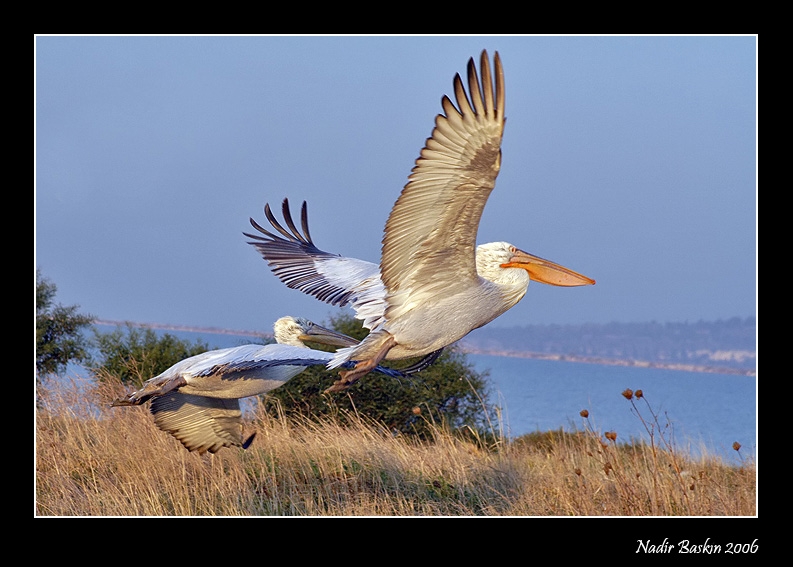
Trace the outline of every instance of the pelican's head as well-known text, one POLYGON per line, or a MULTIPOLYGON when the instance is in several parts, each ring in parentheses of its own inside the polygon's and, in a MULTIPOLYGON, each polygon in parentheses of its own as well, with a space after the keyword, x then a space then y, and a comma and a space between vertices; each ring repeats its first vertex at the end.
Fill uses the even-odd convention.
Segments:
POLYGON ((285 316, 277 320, 274 325, 274 335, 277 343, 297 346, 306 346, 304 342, 313 342, 330 346, 347 347, 357 345, 359 341, 341 333, 323 327, 304 318, 298 317, 285 316))
POLYGON ((497 274, 500 270, 514 268, 524 269, 528 273, 530 280, 551 285, 564 287, 590 285, 595 284, 594 280, 553 262, 525 252, 506 242, 494 242, 478 246, 476 255, 477 269, 480 275, 494 281, 503 280, 505 276, 497 274))

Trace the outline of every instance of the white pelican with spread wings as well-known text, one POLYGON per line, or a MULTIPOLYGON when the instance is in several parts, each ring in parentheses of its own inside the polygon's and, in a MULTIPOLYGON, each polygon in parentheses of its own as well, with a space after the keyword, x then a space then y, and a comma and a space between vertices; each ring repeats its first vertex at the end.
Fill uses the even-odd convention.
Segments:
POLYGON ((351 361, 358 361, 353 369, 340 371, 340 378, 328 391, 344 390, 385 360, 430 356, 506 312, 522 299, 531 280, 557 286, 579 286, 595 284, 594 280, 560 265, 521 250, 505 241, 476 245, 477 227, 501 166, 501 144, 505 120, 504 74, 498 52, 495 56, 492 70, 485 50, 481 55, 481 85, 473 58, 468 62, 468 93, 459 74, 454 79, 455 106, 447 96, 442 97, 443 114, 436 116, 435 126, 386 222, 379 265, 322 251, 313 244, 308 229, 306 203, 302 209, 302 235, 293 222, 287 200, 283 201, 284 229, 265 205, 265 215, 279 235, 268 231, 251 218, 251 224, 260 234, 246 234, 274 272, 286 285, 334 305, 351 305, 371 333, 358 345, 340 349, 327 367, 336 368, 351 361))
MULTIPOLYGON (((357 340, 304 319, 286 316, 279 319, 274 326, 275 345, 250 344, 204 352, 178 362, 160 374, 146 381, 142 388, 112 402, 111 406, 138 406, 151 399, 150 410, 157 426, 177 439, 190 451, 214 453, 224 447, 239 446, 246 449, 253 440, 254 434, 243 440, 242 414, 239 399, 262 394, 278 388, 311 366, 326 365, 332 360, 334 353, 311 349, 304 343, 311 342, 332 346, 350 346, 358 344, 357 340)), ((379 366, 375 370, 397 378, 405 375, 379 366)))

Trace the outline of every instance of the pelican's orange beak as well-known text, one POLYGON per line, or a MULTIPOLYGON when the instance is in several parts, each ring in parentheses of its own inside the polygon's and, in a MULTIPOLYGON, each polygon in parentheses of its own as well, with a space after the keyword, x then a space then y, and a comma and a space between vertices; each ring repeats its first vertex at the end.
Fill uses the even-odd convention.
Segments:
POLYGON ((501 268, 520 268, 524 269, 529 273, 531 280, 550 285, 567 287, 589 285, 595 284, 595 280, 580 274, 565 267, 553 262, 517 249, 515 249, 515 253, 506 264, 501 264, 501 268))

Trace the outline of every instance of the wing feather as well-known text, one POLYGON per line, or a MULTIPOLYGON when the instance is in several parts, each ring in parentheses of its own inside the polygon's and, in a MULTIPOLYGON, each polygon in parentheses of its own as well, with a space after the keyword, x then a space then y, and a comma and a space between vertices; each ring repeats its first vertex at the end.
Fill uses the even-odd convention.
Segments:
POLYGON ((504 125, 504 83, 502 66, 498 52, 494 56, 495 88, 487 53, 483 50, 480 63, 481 83, 473 59, 468 62, 467 91, 459 74, 454 77, 454 92, 457 106, 445 95, 441 100, 443 114, 437 115, 432 135, 426 142, 402 192, 392 210, 386 224, 380 269, 382 281, 387 291, 387 316, 395 316, 413 302, 415 297, 447 293, 464 286, 475 285, 478 280, 475 261, 476 235, 482 212, 495 183, 500 167, 501 143, 504 125))
POLYGON ((213 454, 223 447, 238 446, 247 446, 243 440, 243 432, 240 407, 238 399, 223 399, 192 395, 179 392, 173 392, 153 399, 150 410, 158 427, 176 438, 190 451, 198 451, 200 455, 208 451, 213 454))
POLYGON ((282 212, 287 229, 280 224, 270 210, 269 205, 265 205, 265 215, 272 226, 281 236, 267 230, 251 218, 250 223, 260 234, 243 233, 267 262, 273 273, 290 288, 298 290, 332 305, 343 307, 350 304, 365 327, 371 329, 382 323, 385 310, 385 291, 380 276, 379 266, 373 263, 329 253, 321 250, 314 245, 308 229, 307 202, 302 202, 301 219, 302 234, 297 228, 291 216, 288 199, 283 199, 282 212))

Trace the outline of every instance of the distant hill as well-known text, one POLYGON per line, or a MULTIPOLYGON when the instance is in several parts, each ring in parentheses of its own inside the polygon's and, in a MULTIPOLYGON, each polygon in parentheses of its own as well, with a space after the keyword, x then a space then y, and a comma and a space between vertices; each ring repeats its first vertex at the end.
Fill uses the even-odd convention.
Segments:
POLYGON ((698 370, 723 371, 751 374, 756 373, 756 347, 757 331, 756 318, 736 318, 712 322, 680 323, 624 323, 565 325, 535 325, 505 328, 486 326, 471 333, 460 343, 464 350, 471 352, 491 353, 548 358, 566 358, 620 364, 645 364, 650 366, 679 367, 699 367, 698 370))

